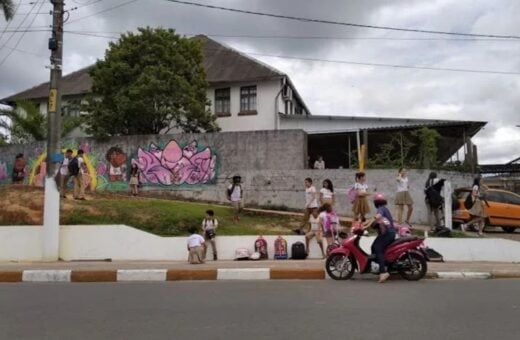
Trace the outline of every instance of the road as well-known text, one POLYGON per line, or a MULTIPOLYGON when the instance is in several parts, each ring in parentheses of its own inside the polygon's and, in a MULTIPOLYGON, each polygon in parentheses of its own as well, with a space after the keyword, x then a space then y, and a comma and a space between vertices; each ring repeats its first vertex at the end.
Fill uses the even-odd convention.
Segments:
POLYGON ((520 280, 489 280, 455 281, 426 280, 416 283, 395 281, 382 285, 369 281, 340 282, 327 280, 323 281, 201 282, 60 284, 56 283, 28 284, 0 284, 0 339, 256 339, 354 339, 518 339, 520 334, 520 280))

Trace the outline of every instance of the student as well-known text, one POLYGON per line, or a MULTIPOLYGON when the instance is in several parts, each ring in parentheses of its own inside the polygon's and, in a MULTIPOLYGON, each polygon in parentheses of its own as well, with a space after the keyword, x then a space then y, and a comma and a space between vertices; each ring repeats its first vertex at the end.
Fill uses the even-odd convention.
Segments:
POLYGON ((405 223, 410 227, 410 220, 413 210, 413 201, 409 192, 409 181, 407 175, 407 171, 404 167, 400 167, 398 173, 398 175, 396 179, 397 183, 397 192, 395 198, 395 202, 397 213, 397 223, 400 224, 403 222, 404 207, 407 206, 407 213, 405 223))
POLYGON ((481 185, 480 180, 480 176, 474 179, 471 195, 473 203, 471 207, 468 212, 469 212, 471 219, 468 223, 460 225, 463 232, 469 224, 470 225, 477 223, 478 225, 478 235, 483 237, 483 232, 485 225, 485 221, 487 217, 484 204, 486 203, 482 199, 481 185))
POLYGON ((206 259, 207 247, 207 242, 211 243, 213 254, 213 260, 217 260, 216 235, 216 230, 218 227, 218 220, 215 218, 213 210, 207 210, 206 215, 202 222, 202 229, 204 237, 205 242, 204 251, 204 259, 206 259))
POLYGON ((318 156, 318 158, 315 162, 314 165, 314 169, 322 170, 325 169, 325 163, 322 156, 318 156))
POLYGON ((66 198, 66 194, 68 182, 71 176, 70 175, 68 167, 69 163, 72 158, 73 151, 71 149, 67 149, 65 155, 64 159, 60 166, 59 172, 60 176, 60 193, 62 198, 66 198))
POLYGON ((338 221, 337 217, 333 210, 331 205, 328 203, 324 203, 319 210, 319 222, 321 231, 327 242, 327 248, 334 243, 334 231, 335 233, 338 221))
POLYGON ((370 212, 370 208, 368 203, 367 196, 371 194, 368 191, 368 186, 366 183, 366 176, 364 172, 359 172, 355 174, 355 182, 354 189, 357 193, 356 198, 353 204, 353 209, 354 219, 358 219, 364 221, 366 215, 370 212))
POLYGON ((307 178, 304 180, 305 192, 305 203, 304 214, 301 227, 301 231, 309 222, 309 218, 313 210, 318 209, 318 200, 316 188, 312 184, 313 182, 311 178, 307 178))
POLYGON ((140 171, 136 163, 132 163, 132 168, 131 166, 129 185, 131 189, 131 192, 133 196, 137 196, 138 195, 138 191, 139 179, 140 171))
POLYGON ((329 205, 334 206, 335 202, 335 198, 333 185, 330 179, 325 179, 322 184, 322 189, 320 189, 320 206, 322 206, 326 203, 331 204, 329 205))
POLYGON ((25 176, 26 166, 26 162, 22 153, 20 153, 16 155, 14 165, 13 164, 12 183, 15 184, 22 184, 24 180, 25 176))
MULTIPOLYGON (((84 153, 83 149, 79 149, 75 158, 77 163, 78 170, 77 174, 70 173, 74 180, 74 199, 79 200, 85 200, 84 189, 84 183, 83 179, 84 169, 85 166, 83 157, 84 153)), ((74 160, 74 159, 70 161, 69 166, 74 160)))
POLYGON ((190 235, 187 240, 187 248, 189 252, 189 256, 188 260, 190 264, 199 264, 204 263, 204 246, 205 244, 204 239, 201 235, 197 234, 197 227, 190 227, 189 231, 190 235))
POLYGON ((441 225, 441 222, 439 214, 442 207, 442 197, 440 192, 442 188, 444 180, 437 178, 436 172, 430 172, 429 176, 425 184, 425 203, 427 208, 428 214, 428 220, 429 224, 434 231, 435 227, 441 225), (433 216, 435 221, 433 221, 432 216, 433 216))
POLYGON ((307 255, 309 252, 309 246, 310 240, 314 237, 316 237, 316 240, 321 250, 322 256, 324 259, 325 255, 323 244, 323 232, 320 223, 318 208, 317 207, 312 209, 312 212, 309 218, 308 222, 310 227, 307 233, 305 234, 307 255))
POLYGON ((231 202, 234 210, 234 215, 233 220, 236 224, 240 219, 240 214, 242 207, 242 201, 243 191, 241 185, 241 176, 233 176, 232 180, 232 184, 228 187, 227 194, 228 198, 231 202))

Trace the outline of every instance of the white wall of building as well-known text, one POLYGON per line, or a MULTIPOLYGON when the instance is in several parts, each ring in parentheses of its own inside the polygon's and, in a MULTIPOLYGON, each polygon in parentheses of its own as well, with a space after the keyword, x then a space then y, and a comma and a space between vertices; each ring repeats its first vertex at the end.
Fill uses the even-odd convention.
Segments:
MULTIPOLYGON (((186 237, 162 237, 151 234, 123 225, 96 225, 86 226, 79 225, 75 226, 62 226, 60 234, 60 258, 66 261, 75 260, 99 260, 103 259, 122 260, 153 260, 182 261, 187 260, 186 237)), ((481 239, 464 239, 428 238, 425 243, 441 253, 446 261, 477 261, 520 262, 520 243, 516 241, 489 238, 481 239)), ((0 228, 0 261, 36 261, 41 260, 42 241, 42 226, 5 226, 0 228)), ((253 251, 255 241, 258 236, 217 236, 217 246, 220 260, 233 260, 235 250, 240 247, 245 247, 253 251)), ((312 239, 310 249, 310 258, 320 258, 321 255, 316 241, 312 239)), ((274 254, 274 241, 277 236, 264 236, 267 242, 270 259, 274 254)), ((304 241, 304 236, 289 235, 283 237, 287 240, 290 255, 290 245, 297 241, 304 241)), ((361 246, 368 252, 373 241, 372 237, 362 238, 361 246)))
POLYGON ((214 98, 215 100, 215 89, 230 87, 231 116, 227 117, 219 117, 217 121, 223 132, 234 131, 269 130, 274 130, 277 116, 275 114, 275 100, 281 88, 280 80, 271 80, 269 81, 263 81, 248 83, 239 83, 210 88, 207 92, 207 97, 211 103, 211 112, 215 114, 214 98), (240 87, 245 86, 253 86, 257 85, 257 115, 245 116, 239 116, 240 108, 240 87))

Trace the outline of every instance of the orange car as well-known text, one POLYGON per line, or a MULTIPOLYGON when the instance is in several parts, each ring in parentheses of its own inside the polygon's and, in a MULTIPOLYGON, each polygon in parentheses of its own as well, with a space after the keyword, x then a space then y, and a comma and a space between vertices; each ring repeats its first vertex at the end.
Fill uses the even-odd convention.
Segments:
MULTIPOLYGON (((485 210, 488 217, 486 221, 486 226, 500 226, 505 232, 512 233, 514 232, 516 228, 520 228, 520 195, 514 193, 509 191, 497 189, 489 189, 485 191, 485 196, 489 206, 485 204, 485 210)), ((454 190, 454 194, 458 201, 454 202, 452 219, 454 223, 466 223, 471 219, 467 209, 464 206, 464 202, 466 198, 471 192, 471 188, 459 188, 454 190)))

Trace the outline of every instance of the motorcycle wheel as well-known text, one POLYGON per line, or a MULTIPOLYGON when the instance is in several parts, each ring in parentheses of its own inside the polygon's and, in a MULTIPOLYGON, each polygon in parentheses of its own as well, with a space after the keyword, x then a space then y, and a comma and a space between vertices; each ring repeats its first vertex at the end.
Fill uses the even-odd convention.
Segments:
POLYGON ((355 259, 351 256, 347 256, 343 254, 333 254, 328 256, 325 264, 327 273, 332 279, 337 280, 346 280, 350 279, 353 275, 355 270, 355 259))
POLYGON ((412 252, 405 254, 401 257, 399 261, 400 261, 407 266, 399 268, 399 274, 405 279, 411 281, 417 281, 421 279, 426 275, 427 271, 427 263, 425 257, 417 253, 412 252))

